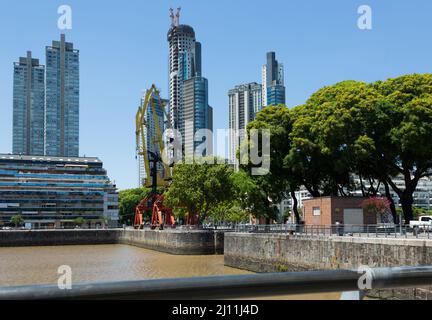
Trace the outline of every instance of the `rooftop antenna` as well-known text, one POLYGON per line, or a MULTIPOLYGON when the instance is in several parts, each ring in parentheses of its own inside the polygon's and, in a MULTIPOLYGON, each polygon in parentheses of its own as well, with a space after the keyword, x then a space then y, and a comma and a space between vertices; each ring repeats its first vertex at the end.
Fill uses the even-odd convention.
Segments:
POLYGON ((181 7, 179 7, 177 8, 176 17, 176 26, 179 26, 180 22, 180 17, 181 7))
POLYGON ((178 7, 177 10, 176 14, 174 16, 174 12, 173 8, 170 8, 169 11, 170 11, 171 25, 173 27, 179 26, 180 19, 180 15, 181 7, 178 7))
POLYGON ((173 8, 170 8, 169 11, 170 11, 171 25, 173 28, 175 24, 175 19, 173 11, 173 8))

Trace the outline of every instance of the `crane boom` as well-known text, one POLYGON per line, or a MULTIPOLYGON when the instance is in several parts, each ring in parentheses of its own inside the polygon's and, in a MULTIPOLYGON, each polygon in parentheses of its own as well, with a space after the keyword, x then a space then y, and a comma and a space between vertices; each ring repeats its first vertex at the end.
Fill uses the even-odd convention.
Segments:
MULTIPOLYGON (((143 228, 143 214, 150 211, 152 213, 151 222, 151 227, 156 228, 163 229, 164 225, 174 226, 175 222, 172 208, 165 206, 163 194, 158 194, 157 187, 168 187, 171 180, 171 169, 167 161, 163 161, 165 148, 162 130, 160 123, 160 117, 162 117, 162 124, 163 126, 164 105, 156 86, 154 84, 146 93, 142 104, 138 109, 136 116, 136 152, 141 166, 145 168, 146 177, 145 181, 139 181, 143 187, 151 187, 151 192, 137 204, 134 222, 135 228, 143 228), (158 163, 163 165, 163 170, 158 170, 158 163), (154 124, 153 128, 149 123, 152 118, 154 124), (158 114, 157 106, 163 110, 158 114)), ((166 155, 165 159, 169 158, 166 155)))
MULTIPOLYGON (((149 151, 157 154, 162 158, 165 151, 165 147, 163 139, 163 134, 157 109, 156 102, 163 111, 164 104, 155 85, 153 85, 146 93, 143 101, 136 114, 136 152, 140 162, 140 166, 143 166, 146 176, 145 182, 140 180, 141 185, 147 187, 152 187, 152 176, 149 158, 149 151), (150 127, 145 115, 147 116, 149 111, 155 125, 154 130, 150 127), (148 141, 153 150, 149 150, 147 145, 148 141), (150 135, 151 139, 145 135, 150 135)), ((159 170, 157 176, 157 187, 163 187, 167 186, 171 178, 171 167, 164 161, 162 161, 163 171, 159 170)), ((170 122, 168 120, 168 127, 170 122)))

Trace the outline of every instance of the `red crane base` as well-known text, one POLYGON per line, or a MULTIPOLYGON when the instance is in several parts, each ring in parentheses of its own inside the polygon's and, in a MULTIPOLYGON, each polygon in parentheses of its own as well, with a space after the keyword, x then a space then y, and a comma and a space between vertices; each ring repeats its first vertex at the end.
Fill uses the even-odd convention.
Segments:
POLYGON ((172 208, 167 207, 163 203, 164 199, 164 195, 157 195, 151 194, 145 198, 140 202, 136 208, 136 210, 134 222, 134 226, 137 230, 138 228, 143 229, 143 216, 144 212, 152 210, 151 224, 151 228, 154 229, 158 228, 162 230, 164 226, 175 226, 175 221, 172 208), (151 205, 153 202, 153 206, 151 205))

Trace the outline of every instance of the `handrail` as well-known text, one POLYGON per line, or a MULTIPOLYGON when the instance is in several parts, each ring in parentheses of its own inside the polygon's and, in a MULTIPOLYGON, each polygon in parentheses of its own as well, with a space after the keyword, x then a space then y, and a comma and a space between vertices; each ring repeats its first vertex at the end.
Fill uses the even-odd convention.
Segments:
MULTIPOLYGON (((178 299, 183 300, 193 299, 197 300, 212 299, 243 298, 312 293, 355 291, 359 291, 358 283, 360 278, 363 274, 353 270, 324 270, 316 271, 219 276, 187 278, 159 279, 136 281, 128 281, 74 284, 70 290, 62 289, 55 285, 37 285, 13 287, 0 287, 0 300, 34 300, 57 299, 158 299, 165 300, 178 299)), ((432 286, 432 266, 414 267, 376 268, 370 269, 371 289, 387 289, 432 286)))

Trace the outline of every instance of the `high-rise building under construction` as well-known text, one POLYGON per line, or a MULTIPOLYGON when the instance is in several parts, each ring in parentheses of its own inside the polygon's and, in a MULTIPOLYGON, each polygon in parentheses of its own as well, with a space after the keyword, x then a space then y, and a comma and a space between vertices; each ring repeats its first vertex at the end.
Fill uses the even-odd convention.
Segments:
MULTIPOLYGON (((201 129, 212 129, 212 109, 208 104, 208 82, 206 78, 202 77, 201 58, 201 44, 196 41, 194 29, 191 26, 179 24, 180 8, 175 16, 171 8, 171 26, 168 33, 169 51, 169 115, 172 128, 177 130, 181 133, 186 154, 191 154, 192 149, 191 146, 196 146, 194 139, 195 133, 201 129)), ((207 155, 212 154, 211 145, 211 141, 206 141, 207 147, 205 151, 202 155, 207 155)))

